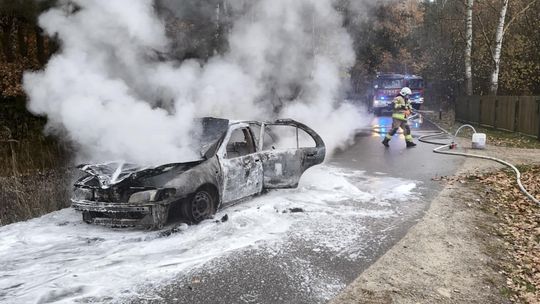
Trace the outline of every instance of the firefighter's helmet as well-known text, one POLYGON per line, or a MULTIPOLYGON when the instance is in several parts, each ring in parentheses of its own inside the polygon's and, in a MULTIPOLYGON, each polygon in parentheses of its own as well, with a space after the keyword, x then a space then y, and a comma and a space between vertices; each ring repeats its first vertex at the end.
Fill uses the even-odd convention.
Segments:
POLYGON ((400 96, 401 95, 405 97, 407 97, 411 95, 412 93, 411 89, 408 87, 403 87, 400 92, 400 96))

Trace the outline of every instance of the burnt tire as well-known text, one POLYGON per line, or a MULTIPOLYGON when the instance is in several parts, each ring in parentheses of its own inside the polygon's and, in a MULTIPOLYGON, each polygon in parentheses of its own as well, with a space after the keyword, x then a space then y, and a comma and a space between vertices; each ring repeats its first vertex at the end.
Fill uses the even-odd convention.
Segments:
POLYGON ((182 203, 181 208, 182 217, 191 223, 196 224, 206 219, 212 218, 216 212, 217 200, 217 194, 212 189, 208 188, 201 188, 188 198, 188 199, 182 203))
POLYGON ((83 211, 82 214, 82 218, 84 222, 88 224, 92 224, 93 223, 93 219, 92 214, 88 211, 83 211))

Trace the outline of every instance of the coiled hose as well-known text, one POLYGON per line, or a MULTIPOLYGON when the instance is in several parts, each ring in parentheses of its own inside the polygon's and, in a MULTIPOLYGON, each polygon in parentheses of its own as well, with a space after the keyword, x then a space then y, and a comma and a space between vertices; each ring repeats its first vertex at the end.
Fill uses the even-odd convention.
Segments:
POLYGON ((475 134, 476 132, 473 126, 469 125, 462 125, 453 135, 437 124, 430 120, 429 121, 442 131, 439 133, 426 135, 418 137, 418 140, 422 142, 432 144, 441 145, 433 150, 433 152, 442 154, 455 155, 491 160, 500 163, 509 167, 515 172, 516 178, 517 183, 521 191, 531 200, 540 206, 540 201, 533 196, 526 190, 522 184, 521 179, 521 173, 515 166, 510 163, 495 157, 486 156, 475 154, 459 152, 447 151, 441 151, 446 148, 451 149, 455 148, 455 139, 461 129, 468 127, 472 129, 475 134), (437 137, 441 137, 444 135, 445 137, 452 136, 452 141, 450 144, 427 140, 427 138, 437 137))

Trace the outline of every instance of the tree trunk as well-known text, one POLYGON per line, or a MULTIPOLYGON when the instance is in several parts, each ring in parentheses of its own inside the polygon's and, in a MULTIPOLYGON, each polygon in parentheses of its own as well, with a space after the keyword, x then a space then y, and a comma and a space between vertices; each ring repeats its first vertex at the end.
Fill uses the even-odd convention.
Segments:
POLYGON ((35 26, 36 46, 37 54, 37 58, 40 64, 43 65, 45 64, 45 54, 43 33, 42 29, 38 26, 35 26))
POLYGON ((505 19, 508 6, 509 0, 503 0, 503 5, 500 12, 499 20, 497 29, 496 34, 495 43, 495 47, 493 55, 494 67, 491 75, 490 88, 490 95, 497 95, 500 60, 504 31, 505 19))
POLYGON ((9 16, 5 16, 3 21, 1 25, 2 29, 2 47, 6 62, 10 63, 14 61, 14 57, 11 40, 11 34, 13 27, 13 17, 9 16))
POLYGON ((22 57, 26 57, 28 53, 28 47, 26 41, 26 37, 25 24, 22 20, 18 20, 17 35, 19 53, 22 57))
POLYGON ((466 13, 466 36, 465 59, 465 73, 466 95, 470 96, 473 94, 472 73, 471 55, 472 51, 473 29, 473 25, 472 21, 473 17, 473 6, 474 0, 467 0, 466 13))

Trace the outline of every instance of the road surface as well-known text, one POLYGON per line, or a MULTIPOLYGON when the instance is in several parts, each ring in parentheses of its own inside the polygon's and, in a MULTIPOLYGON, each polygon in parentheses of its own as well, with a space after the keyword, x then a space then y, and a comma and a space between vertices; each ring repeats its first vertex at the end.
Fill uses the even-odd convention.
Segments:
MULTIPOLYGON (((403 135, 395 135, 388 149, 380 143, 391 122, 391 117, 375 117, 370 128, 360 131, 355 139, 355 144, 331 157, 327 164, 351 172, 361 169, 362 175, 349 174, 349 179, 358 189, 383 196, 385 191, 392 192, 394 187, 402 187, 407 180, 415 181, 417 196, 395 197, 380 205, 360 204, 360 209, 387 211, 391 210, 393 216, 359 217, 357 222, 346 224, 336 228, 342 231, 343 237, 349 239, 351 231, 360 235, 348 245, 353 250, 338 250, 315 243, 312 238, 300 236, 290 233, 289 238, 277 251, 263 247, 244 250, 211 261, 206 265, 179 275, 173 282, 162 287, 150 297, 136 299, 132 303, 158 303, 162 301, 184 303, 322 303, 334 296, 405 234, 407 230, 420 217, 440 188, 438 182, 432 181, 432 177, 451 175, 461 163, 463 159, 432 153, 434 146, 420 143, 414 148, 406 149, 403 135)), ((414 138, 437 130, 428 121, 418 121, 412 124, 414 138)), ((339 238, 340 231, 325 228, 322 222, 318 238, 339 238)), ((312 229, 317 229, 317 223, 313 223, 312 229)))
MULTIPOLYGON (((27 221, 0 227, 0 303, 186 303, 324 303, 333 297, 405 234, 408 228, 420 217, 440 187, 431 177, 452 174, 462 159, 432 153, 433 146, 419 144, 416 148, 406 149, 403 137, 396 136, 387 150, 380 142, 383 135, 373 130, 385 131, 390 121, 388 117, 374 118, 372 128, 360 130, 353 145, 329 158, 324 165, 316 166, 305 172, 297 189, 276 190, 219 211, 215 218, 193 226, 181 225, 170 231, 143 231, 135 229, 115 229, 82 223, 80 214, 69 208, 27 221)), ((435 129, 425 122, 414 126, 415 136, 435 129)))

